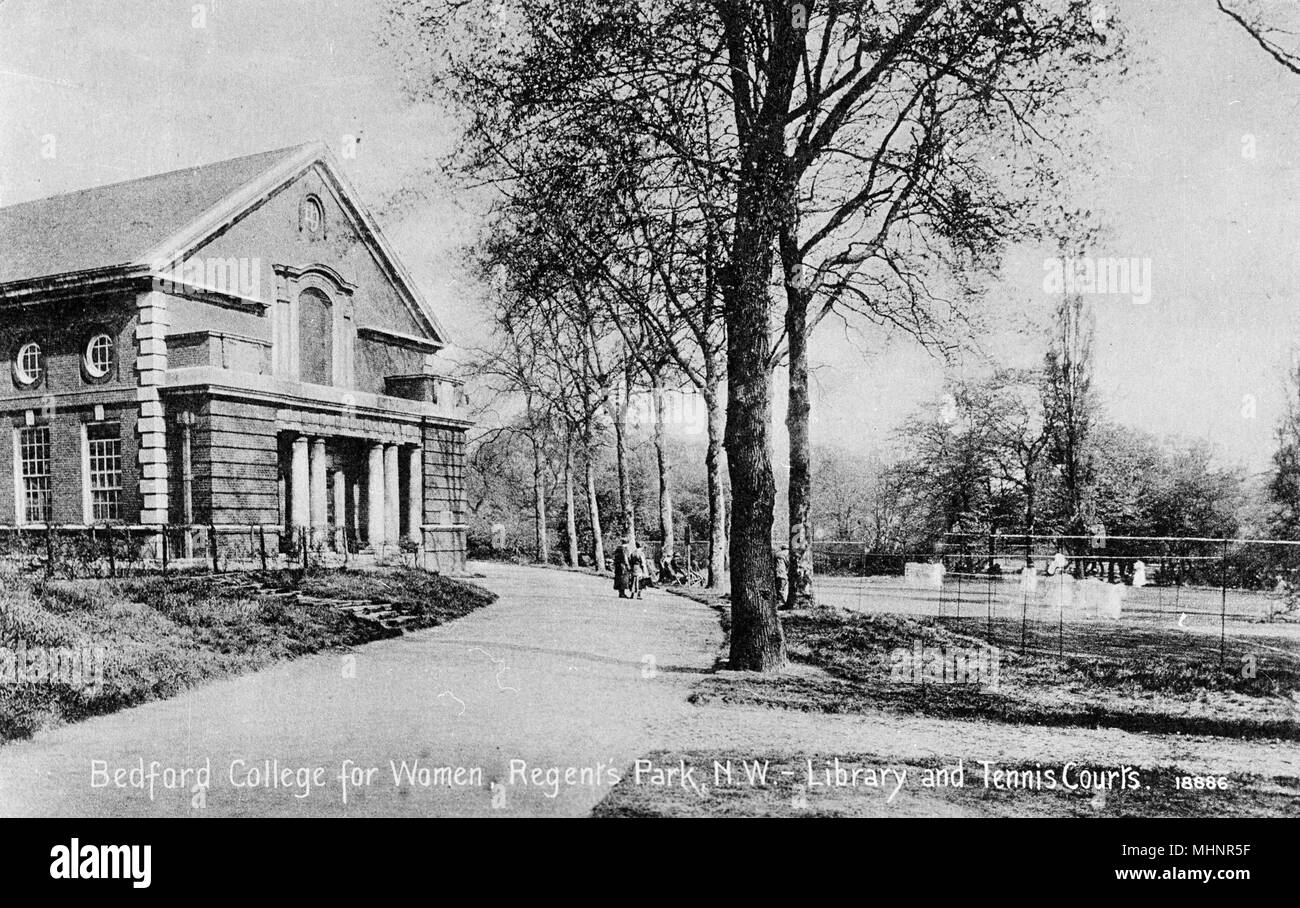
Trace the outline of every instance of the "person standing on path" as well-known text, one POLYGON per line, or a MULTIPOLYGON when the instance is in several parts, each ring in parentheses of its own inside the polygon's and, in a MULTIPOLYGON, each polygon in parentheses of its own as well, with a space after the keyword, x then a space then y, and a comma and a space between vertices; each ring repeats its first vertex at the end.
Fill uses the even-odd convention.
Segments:
POLYGON ((646 554, 639 542, 629 554, 629 565, 631 576, 631 587, 633 598, 642 599, 642 588, 645 580, 648 575, 647 560, 646 554))
POLYGON ((630 565, 629 561, 632 550, 630 537, 624 537, 623 541, 615 550, 613 555, 614 585, 619 594, 619 598, 627 598, 627 592, 630 585, 629 581, 630 565))
POLYGON ((788 546, 782 544, 779 550, 773 554, 773 568, 778 597, 778 609, 790 609, 788 602, 788 546))

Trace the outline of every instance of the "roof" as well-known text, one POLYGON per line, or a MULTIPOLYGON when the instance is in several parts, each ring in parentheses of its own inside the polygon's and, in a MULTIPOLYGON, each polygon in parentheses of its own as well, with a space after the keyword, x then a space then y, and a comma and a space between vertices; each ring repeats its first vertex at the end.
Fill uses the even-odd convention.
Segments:
POLYGON ((0 284, 131 263, 204 214, 229 195, 302 150, 300 145, 114 184, 106 185, 0 208, 0 284))
POLYGON ((447 342, 446 332, 382 233, 322 143, 309 143, 0 208, 0 299, 23 297, 37 300, 55 284, 83 287, 92 280, 120 275, 148 276, 178 261, 267 200, 310 168, 317 167, 382 271, 387 275, 420 325, 439 346, 447 342))

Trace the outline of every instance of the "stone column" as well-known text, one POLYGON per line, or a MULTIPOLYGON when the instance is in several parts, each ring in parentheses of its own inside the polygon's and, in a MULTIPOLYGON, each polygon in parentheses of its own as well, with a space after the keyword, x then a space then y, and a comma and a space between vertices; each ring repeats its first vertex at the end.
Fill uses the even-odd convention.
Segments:
POLYGON ((292 443, 290 486, 290 519, 291 545, 298 545, 302 531, 310 526, 309 461, 309 450, 308 439, 304 436, 297 436, 292 443))
POLYGON ((380 554, 384 539, 385 518, 384 447, 381 443, 371 442, 368 449, 367 476, 367 521, 366 532, 368 544, 376 554, 380 554))
POLYGON ((387 543, 397 544, 400 538, 400 479, 398 457, 398 446, 394 444, 384 444, 383 453, 385 527, 384 538, 387 543))
MULTIPOLYGON (((181 439, 181 462, 182 522, 187 525, 194 524, 192 441, 192 428, 195 422, 194 414, 188 410, 177 415, 177 423, 180 427, 181 439)), ((193 533, 188 528, 182 535, 183 557, 193 558, 193 533)))
POLYGON ((326 473, 326 444, 324 438, 312 438, 310 445, 310 536, 313 543, 323 543, 327 536, 327 496, 326 473))
POLYGON ((348 509, 346 527, 352 533, 352 538, 359 549, 364 546, 366 528, 362 523, 362 516, 368 504, 365 495, 364 478, 360 471, 346 478, 348 509))
POLYGON ((343 552, 347 544, 346 528, 348 524, 347 517, 347 484, 343 469, 336 469, 332 476, 332 493, 335 507, 333 526, 334 547, 336 551, 343 552))
POLYGON ((421 526, 424 522, 423 515, 423 449, 419 446, 407 447, 408 490, 406 507, 408 539, 417 544, 421 544, 423 540, 421 526))

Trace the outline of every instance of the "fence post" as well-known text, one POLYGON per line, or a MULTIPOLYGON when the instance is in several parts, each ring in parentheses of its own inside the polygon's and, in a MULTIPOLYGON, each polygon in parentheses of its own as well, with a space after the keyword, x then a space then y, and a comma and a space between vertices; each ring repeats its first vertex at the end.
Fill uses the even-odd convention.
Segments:
POLYGON ((210 523, 209 528, 210 537, 209 542, 214 574, 220 572, 218 560, 218 548, 215 525, 214 523, 210 523))
POLYGON ((46 542, 47 559, 46 568, 46 578, 51 579, 53 575, 54 560, 53 547, 53 523, 46 523, 46 542))
POLYGON ((965 546, 963 541, 962 548, 962 559, 959 560, 957 567, 958 578, 955 611, 955 618, 960 621, 960 609, 962 593, 965 546))
POLYGON ((264 573, 267 569, 267 556, 265 536, 265 529, 263 525, 258 525, 258 536, 260 551, 261 568, 264 573))
POLYGON ((106 529, 110 578, 116 578, 115 543, 113 529, 110 524, 106 529))
POLYGON ((1062 595, 1059 603, 1058 616, 1058 659, 1063 659, 1063 624, 1064 600, 1062 595))
POLYGON ((302 567, 305 573, 309 566, 308 539, 308 533, 307 528, 303 527, 301 531, 302 559, 302 567))
POLYGON ((1027 608, 1028 588, 1022 582, 1022 625, 1021 644, 1020 649, 1022 654, 1024 654, 1026 646, 1027 618, 1027 608))
MULTIPOLYGON (((917 666, 914 661, 912 667, 912 672, 920 674, 922 708, 926 705, 927 698, 926 679, 926 673, 923 666, 917 666)), ((909 654, 909 658, 916 660, 916 643, 913 646, 913 652, 909 654)), ((924 636, 922 632, 922 650, 924 647, 924 636)))
POLYGON ((167 524, 160 525, 161 533, 162 574, 165 579, 168 573, 168 551, 167 524))
POLYGON ((1220 668, 1224 666, 1225 656, 1226 630, 1226 584, 1228 541, 1225 537, 1222 544, 1221 561, 1221 627, 1220 650, 1220 668))
POLYGON ((946 577, 947 571, 946 558, 946 554, 939 553, 939 561, 941 565, 938 610, 938 618, 941 620, 944 616, 944 609, 946 590, 946 577))
POLYGON ((986 630, 991 646, 993 642, 993 632, 991 614, 992 600, 993 568, 995 561, 995 535, 990 532, 988 545, 989 551, 989 563, 986 575, 986 630))

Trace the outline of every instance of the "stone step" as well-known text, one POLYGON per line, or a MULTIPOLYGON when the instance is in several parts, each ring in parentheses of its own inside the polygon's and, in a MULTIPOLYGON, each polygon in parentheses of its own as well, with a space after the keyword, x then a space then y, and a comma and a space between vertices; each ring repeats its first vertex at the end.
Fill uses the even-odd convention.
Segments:
POLYGON ((350 617, 387 629, 400 631, 418 620, 419 616, 387 598, 349 599, 310 595, 296 589, 276 586, 267 586, 254 583, 238 582, 232 577, 231 582, 224 585, 227 590, 241 592, 303 605, 322 606, 333 608, 350 617))

